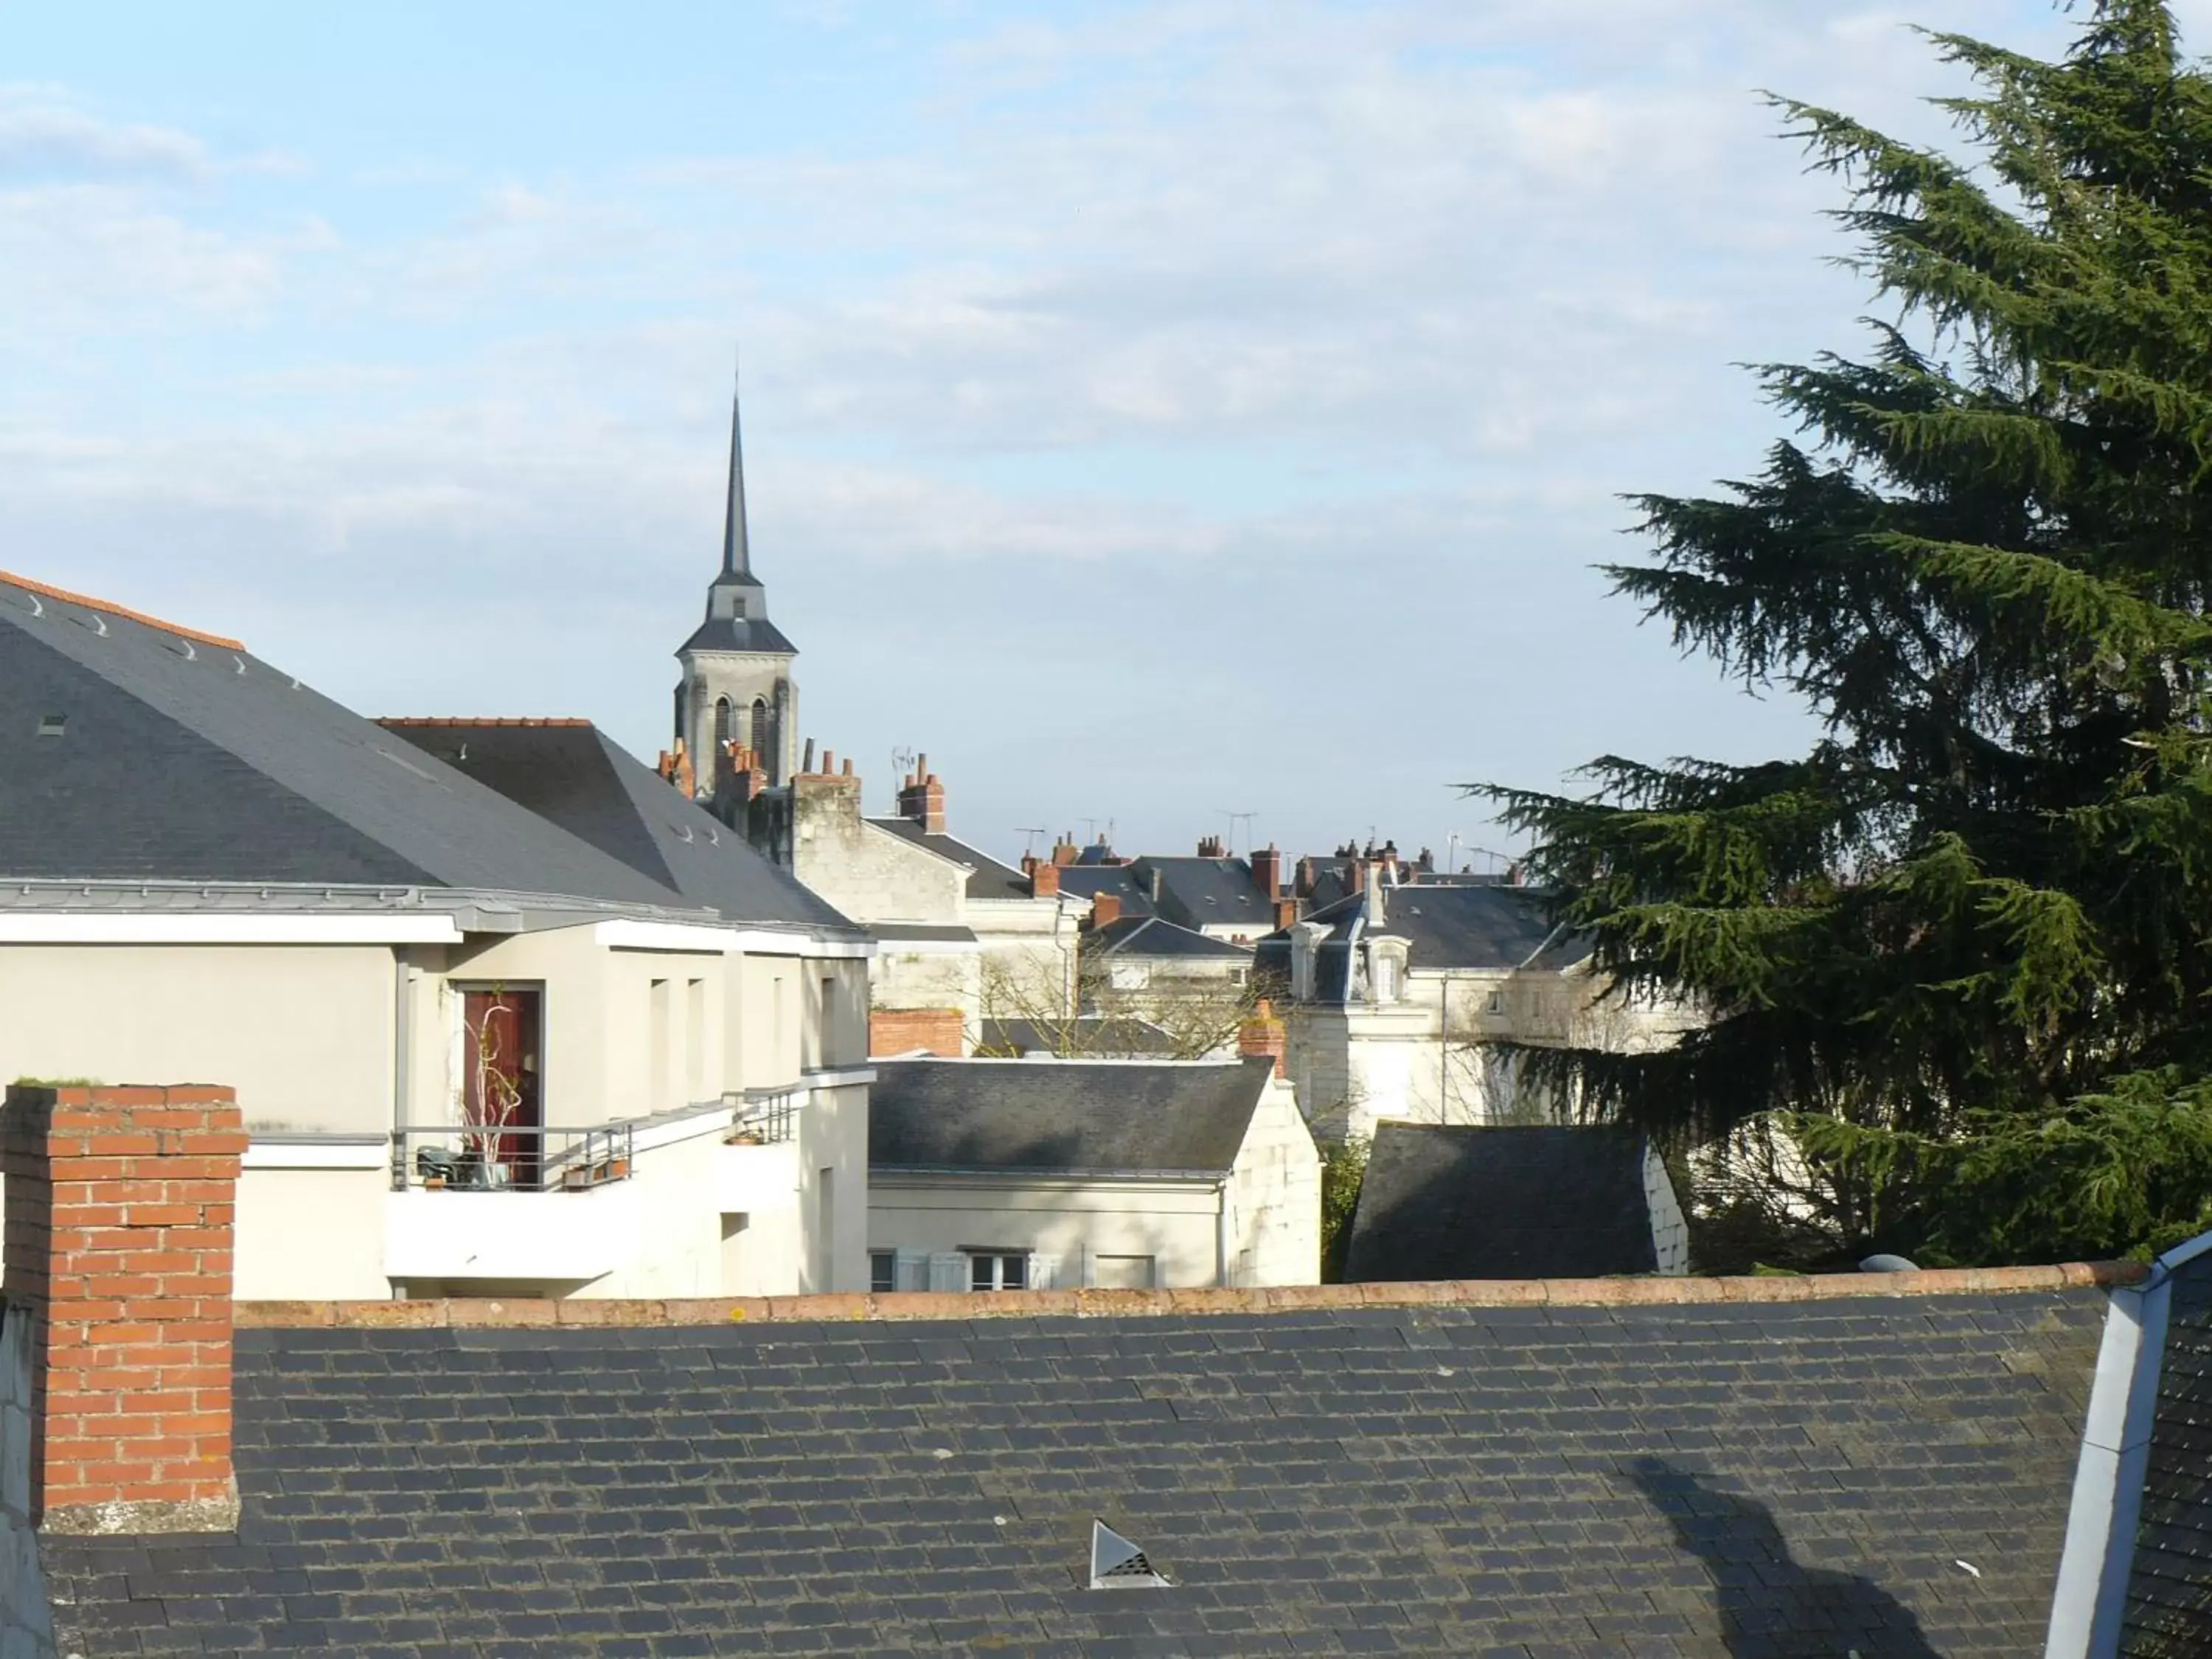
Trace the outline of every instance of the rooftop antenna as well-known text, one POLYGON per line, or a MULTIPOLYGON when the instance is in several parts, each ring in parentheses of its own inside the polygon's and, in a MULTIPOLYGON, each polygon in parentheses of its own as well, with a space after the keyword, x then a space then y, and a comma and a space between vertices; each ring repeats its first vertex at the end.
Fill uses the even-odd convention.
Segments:
POLYGON ((892 768, 891 787, 896 811, 902 781, 915 765, 919 757, 917 750, 910 747, 901 745, 891 750, 892 768))
POLYGON ((1236 852, 1237 824, 1241 822, 1247 825, 1246 838, 1248 851, 1250 845, 1251 835, 1249 826, 1260 815, 1255 811, 1235 811, 1224 809, 1216 809, 1217 813, 1230 820, 1230 835, 1228 840, 1228 854, 1233 857, 1236 852))
POLYGON ((1042 827, 1015 826, 1015 832, 1024 834, 1025 837, 1024 859, 1033 856, 1037 837, 1049 834, 1048 830, 1042 827))
POLYGON ((1096 830, 1099 820, 1095 817, 1079 817, 1077 822, 1083 823, 1085 827, 1086 840, 1096 842, 1096 830))

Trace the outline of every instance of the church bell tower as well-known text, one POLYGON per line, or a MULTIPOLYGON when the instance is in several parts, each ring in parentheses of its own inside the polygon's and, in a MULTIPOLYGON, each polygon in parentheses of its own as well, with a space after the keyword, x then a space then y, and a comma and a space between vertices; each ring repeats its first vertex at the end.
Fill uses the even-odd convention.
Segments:
POLYGON ((738 397, 734 392, 722 567, 708 588, 704 620, 677 653, 682 672, 675 694, 675 732, 691 761, 701 794, 712 793, 721 746, 733 742, 750 750, 770 786, 786 784, 795 770, 796 688, 790 672, 797 650, 769 618, 764 587, 750 568, 738 397))

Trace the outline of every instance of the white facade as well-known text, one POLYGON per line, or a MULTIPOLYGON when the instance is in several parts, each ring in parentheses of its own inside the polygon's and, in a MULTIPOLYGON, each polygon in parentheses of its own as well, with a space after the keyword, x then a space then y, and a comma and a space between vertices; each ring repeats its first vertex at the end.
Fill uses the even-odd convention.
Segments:
POLYGON ((1323 1140, 1371 1137, 1376 1122, 1389 1118, 1429 1124, 1479 1124, 1549 1121, 1554 1108, 1519 1079, 1510 1056, 1491 1045, 1503 1042, 1636 1051, 1667 1047, 1695 1022, 1680 1005, 1612 998, 1585 962, 1565 968, 1429 970, 1407 962, 1386 935, 1361 941, 1363 948, 1380 947, 1346 1004, 1295 1000, 1282 1009, 1288 1031, 1286 1062, 1308 1121, 1323 1140))
POLYGON ((1018 1256, 1028 1288, 1253 1286, 1316 1284, 1319 1277, 1321 1162, 1289 1088, 1273 1082, 1263 1091, 1231 1170, 1221 1179, 1141 1176, 1043 1177, 1032 1175, 874 1173, 868 1191, 868 1241, 877 1285, 898 1290, 967 1290, 975 1287, 975 1257, 1018 1256))
POLYGON ((968 1052, 976 1044, 991 986, 1015 986, 1024 998, 1073 1009, 1077 929, 1088 902, 1074 897, 971 898, 968 882, 981 863, 968 863, 866 819, 860 811, 860 780, 849 775, 801 775, 792 785, 788 855, 793 875, 854 922, 883 929, 871 975, 871 1006, 878 1011, 956 1010, 960 1014, 968 1052))
MULTIPOLYGON (((240 1188, 236 1294, 248 1299, 353 1298, 447 1293, 562 1296, 736 1295, 866 1287, 866 942, 803 932, 611 918, 503 934, 462 932, 449 916, 416 911, 398 915, 10 915, 0 922, 0 1074, 9 1078, 225 1085, 235 1089, 252 1142, 240 1188), (484 986, 538 993, 542 1009, 538 1117, 549 1128, 618 1132, 629 1168, 586 1189, 460 1191, 395 1183, 395 1160, 459 1139, 462 1121, 465 994, 484 986), (778 1145, 725 1146, 734 1121, 779 1091, 778 1145)), ((548 1159, 576 1143, 549 1137, 548 1159)))

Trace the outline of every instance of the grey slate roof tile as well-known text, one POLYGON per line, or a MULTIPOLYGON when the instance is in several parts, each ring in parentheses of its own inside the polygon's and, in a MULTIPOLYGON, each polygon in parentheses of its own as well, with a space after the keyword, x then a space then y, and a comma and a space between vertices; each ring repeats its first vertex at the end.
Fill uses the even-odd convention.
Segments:
POLYGON ((388 734, 248 653, 187 641, 150 623, 33 594, 1 579, 0 585, 0 877, 446 885, 678 907, 677 892, 388 734), (48 714, 65 717, 60 737, 38 735, 48 714))
POLYGON ((520 724, 477 720, 392 720, 378 722, 386 731, 683 896, 690 904, 714 908, 729 920, 837 928, 851 927, 840 914, 727 828, 587 722, 520 724))
POLYGON ((1266 1060, 1222 1063, 933 1059, 878 1061, 870 1095, 869 1159, 871 1170, 903 1170, 1219 1174, 1232 1167, 1268 1078, 1266 1060))
POLYGON ((86 1656, 319 1650, 394 1655, 1085 1652, 1234 1653, 2019 1655, 2039 1645, 2104 1300, 2085 1292, 1730 1307, 1376 1309, 1249 1316, 539 1331, 242 1331, 238 1338, 240 1533, 235 1540, 46 1538, 42 1555, 68 1642, 86 1656), (1091 1593, 1082 1576, 1094 1516, 1140 1540, 1174 1589, 1091 1593), (1960 1398, 1996 1403, 1961 1438, 1960 1398), (1030 1388, 1042 1404, 1010 1412, 998 1389, 1030 1388), (1878 1388, 1844 1369, 1854 1358, 1878 1367, 1878 1388))
POLYGON ((1602 1126, 1437 1126, 1387 1121, 1377 1126, 1346 1247, 1344 1276, 1352 1282, 1596 1276, 1650 1273, 1658 1263, 1644 1180, 1644 1142, 1633 1130, 1602 1126))

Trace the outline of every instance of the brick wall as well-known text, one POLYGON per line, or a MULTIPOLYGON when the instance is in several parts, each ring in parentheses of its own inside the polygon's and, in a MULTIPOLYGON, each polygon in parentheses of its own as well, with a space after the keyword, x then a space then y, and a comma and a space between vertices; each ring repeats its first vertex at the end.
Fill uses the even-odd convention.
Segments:
POLYGON ((232 1302, 235 1190, 246 1138, 232 1090, 214 1087, 37 1088, 10 1085, 0 1121, 0 1169, 6 1176, 4 1281, 10 1322, 28 1317, 32 1350, 28 1449, 31 1507, 47 1530, 70 1532, 223 1531, 236 1524, 237 1504, 231 1461, 232 1302))
POLYGON ((870 1012, 870 1056, 883 1057, 922 1050, 939 1056, 960 1058, 963 1053, 963 1018, 958 1007, 897 1010, 877 1009, 870 1012))

